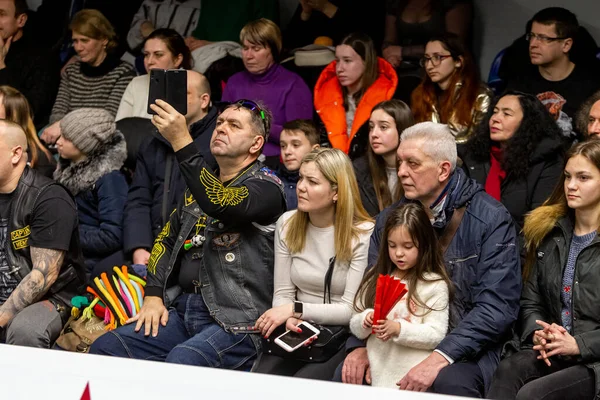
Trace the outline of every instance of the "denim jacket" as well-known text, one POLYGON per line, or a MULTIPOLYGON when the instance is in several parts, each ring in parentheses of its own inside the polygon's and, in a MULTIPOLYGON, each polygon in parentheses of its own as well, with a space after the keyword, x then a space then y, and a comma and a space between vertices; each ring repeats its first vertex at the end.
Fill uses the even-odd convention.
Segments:
MULTIPOLYGON (((167 293, 167 289, 177 284, 178 274, 180 266, 180 256, 184 243, 199 224, 204 228, 203 252, 199 276, 194 284, 202 295, 207 307, 216 322, 227 331, 235 333, 247 333, 261 314, 271 307, 273 291, 274 243, 274 234, 275 222, 263 225, 257 222, 240 222, 238 218, 225 219, 207 215, 200 203, 188 188, 178 206, 171 215, 169 221, 155 240, 148 266, 148 283, 145 295, 162 297, 167 306, 175 300, 167 293)), ((228 188, 243 187, 253 180, 262 180, 274 185, 280 197, 281 210, 275 210, 275 214, 281 214, 285 208, 284 192, 280 180, 271 172, 257 162, 240 174, 228 188)), ((258 349, 260 341, 258 335, 251 335, 258 349)))

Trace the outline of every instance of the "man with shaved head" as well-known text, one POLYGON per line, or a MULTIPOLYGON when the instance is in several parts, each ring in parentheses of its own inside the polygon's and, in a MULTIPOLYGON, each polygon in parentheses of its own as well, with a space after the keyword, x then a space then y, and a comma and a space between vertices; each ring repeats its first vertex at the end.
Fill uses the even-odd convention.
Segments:
POLYGON ((0 119, 0 343, 4 343, 36 347, 50 347, 58 336, 70 312, 70 299, 80 293, 85 281, 85 274, 79 247, 77 212, 72 196, 61 186, 27 167, 27 142, 25 133, 19 125, 0 119))
MULTIPOLYGON (((151 131, 150 139, 140 146, 133 181, 130 187, 124 218, 124 250, 98 264, 92 275, 96 275, 107 268, 112 269, 112 265, 121 265, 129 260, 136 264, 147 265, 154 239, 168 220, 169 214, 176 206, 186 186, 177 166, 173 149, 167 140, 163 138, 148 121, 148 127, 151 131)), ((216 123, 217 111, 211 104, 210 85, 204 75, 194 71, 187 71, 187 107, 186 122, 197 149, 213 167, 216 163, 210 151, 210 139, 216 123)))

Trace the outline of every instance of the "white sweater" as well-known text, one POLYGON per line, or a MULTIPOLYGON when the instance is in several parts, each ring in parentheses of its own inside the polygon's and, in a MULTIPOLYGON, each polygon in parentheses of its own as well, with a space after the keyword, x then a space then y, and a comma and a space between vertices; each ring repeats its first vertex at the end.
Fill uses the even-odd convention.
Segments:
POLYGON ((124 93, 119 106, 115 120, 118 121, 124 118, 131 117, 140 117, 149 119, 153 116, 147 113, 147 107, 149 92, 150 74, 137 76, 129 83, 124 93))
POLYGON ((335 255, 334 240, 334 227, 318 228, 309 223, 306 235, 305 247, 301 253, 291 254, 285 242, 286 228, 285 222, 298 211, 294 210, 285 213, 277 220, 275 235, 274 300, 273 307, 290 303, 296 300, 303 302, 303 312, 302 319, 320 324, 339 325, 348 325, 353 312, 353 302, 367 265, 369 241, 374 225, 370 222, 364 223, 359 227, 366 231, 353 241, 352 252, 353 256, 350 262, 336 262, 331 283, 331 304, 323 304, 324 285, 325 275, 329 266, 329 260, 335 255))
MULTIPOLYGON (((361 340, 368 337, 367 348, 373 386, 382 387, 399 388, 395 385, 409 370, 428 357, 445 336, 447 332, 449 315, 448 304, 448 288, 445 282, 440 280, 433 282, 420 282, 417 287, 419 297, 427 306, 440 311, 431 311, 423 317, 424 307, 416 306, 416 315, 411 314, 407 306, 406 295, 398 301, 386 318, 401 323, 400 335, 385 342, 372 335, 372 328, 363 328, 363 323, 368 313, 373 311, 372 307, 352 316, 350 323, 350 331, 361 340)), ((437 275, 430 275, 431 279, 437 275)))

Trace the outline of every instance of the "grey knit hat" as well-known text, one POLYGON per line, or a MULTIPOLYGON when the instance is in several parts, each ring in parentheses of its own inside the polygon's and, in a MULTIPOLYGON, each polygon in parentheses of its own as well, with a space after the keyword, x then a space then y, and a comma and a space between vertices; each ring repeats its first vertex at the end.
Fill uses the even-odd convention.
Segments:
POLYGON ((104 109, 96 108, 81 108, 71 112, 62 118, 60 123, 61 135, 66 139, 72 142, 75 147, 85 154, 89 154, 95 150, 98 146, 109 141, 112 137, 116 130, 115 119, 113 115, 104 109))

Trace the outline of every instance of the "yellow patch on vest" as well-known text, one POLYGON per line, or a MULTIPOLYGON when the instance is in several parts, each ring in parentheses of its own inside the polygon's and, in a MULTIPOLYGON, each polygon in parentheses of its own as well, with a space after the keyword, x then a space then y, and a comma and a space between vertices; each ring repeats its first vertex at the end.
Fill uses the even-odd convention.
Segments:
POLYGON ((11 232, 11 240, 13 241, 27 237, 31 234, 31 230, 29 225, 28 225, 23 228, 11 232))
POLYGON ((21 239, 14 241, 13 241, 12 245, 15 250, 19 250, 25 248, 29 246, 28 242, 28 238, 23 238, 25 239, 21 239))
POLYGON ((25 248, 29 246, 28 239, 31 233, 31 230, 29 224, 23 228, 12 231, 10 234, 13 247, 15 250, 19 250, 25 248))

